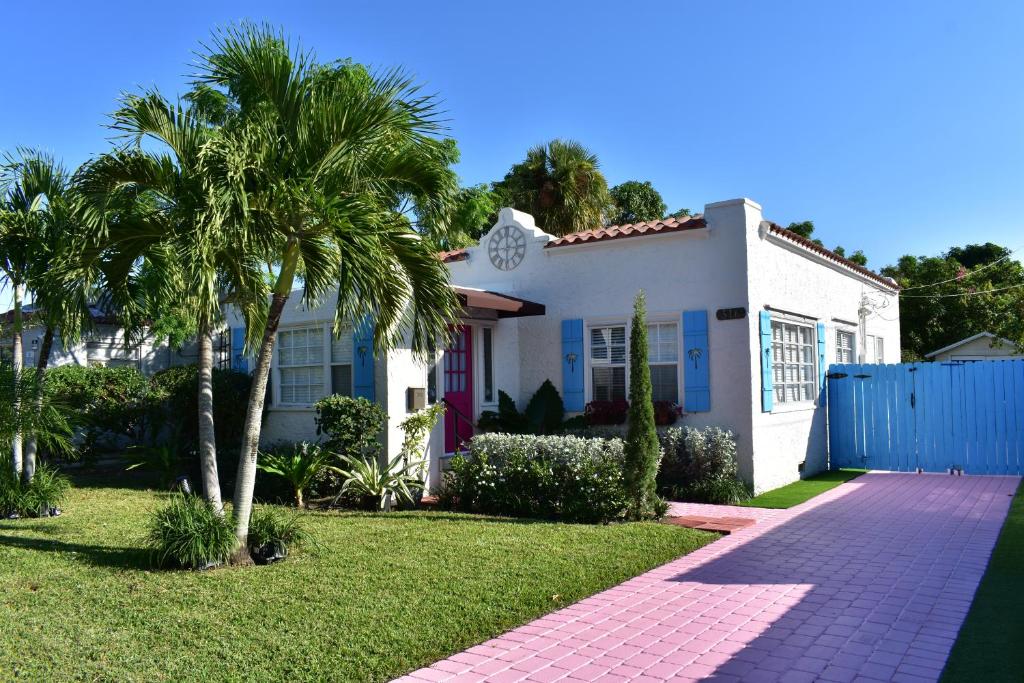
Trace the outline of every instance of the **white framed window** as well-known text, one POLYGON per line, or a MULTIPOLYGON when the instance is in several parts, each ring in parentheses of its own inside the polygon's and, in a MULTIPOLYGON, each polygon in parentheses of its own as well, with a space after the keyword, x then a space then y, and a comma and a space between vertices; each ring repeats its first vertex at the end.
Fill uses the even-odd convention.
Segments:
POLYGON ((331 393, 344 396, 353 396, 353 375, 352 368, 354 352, 353 345, 353 333, 351 328, 343 327, 340 331, 340 336, 335 336, 329 332, 331 336, 330 342, 331 346, 330 366, 331 386, 331 393))
POLYGON ((324 336, 323 326, 282 330, 278 332, 277 346, 278 364, 278 396, 280 405, 311 405, 325 395, 324 336))
POLYGON ((880 363, 884 363, 884 338, 873 335, 867 335, 865 338, 865 357, 863 362, 869 364, 880 363))
POLYGON ((678 325, 674 322, 658 322, 647 324, 648 340, 648 360, 650 368, 652 387, 652 397, 654 401, 666 401, 679 404, 678 360, 679 352, 678 325))
POLYGON ((590 352, 588 356, 591 366, 591 390, 592 400, 601 400, 606 401, 626 399, 626 325, 590 327, 590 352))
POLYGON ((855 362, 855 333, 845 330, 836 330, 836 343, 835 362, 843 364, 851 364, 855 362))
POLYGON ((817 377, 815 346, 815 329, 811 325, 783 320, 772 320, 772 362, 774 400, 776 404, 789 404, 815 401, 817 377))

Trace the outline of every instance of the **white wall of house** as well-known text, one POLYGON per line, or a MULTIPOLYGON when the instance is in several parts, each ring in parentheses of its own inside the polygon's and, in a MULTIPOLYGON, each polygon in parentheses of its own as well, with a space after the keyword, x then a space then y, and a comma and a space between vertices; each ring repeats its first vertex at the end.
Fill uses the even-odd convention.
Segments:
POLYGON ((839 361, 897 363, 900 359, 899 299, 893 289, 770 231, 762 223, 761 206, 747 200, 743 207, 749 261, 748 278, 750 315, 747 322, 750 337, 749 362, 753 370, 753 380, 749 385, 749 400, 752 407, 752 452, 753 480, 758 493, 798 479, 801 462, 806 474, 822 471, 827 465, 826 411, 815 401, 782 402, 776 398, 771 413, 762 412, 761 405, 759 322, 757 312, 772 307, 772 319, 807 326, 814 330, 818 322, 825 324, 826 366, 839 361), (854 358, 837 356, 837 334, 839 330, 853 337, 854 358), (863 322, 859 311, 865 309, 863 322))
MULTIPOLYGON (((493 265, 487 251, 497 231, 494 227, 462 259, 449 262, 452 284, 500 293, 545 305, 545 315, 493 320, 485 317, 462 320, 472 331, 474 352, 474 421, 482 411, 496 409, 498 390, 506 391, 522 408, 545 379, 550 379, 563 395, 561 321, 583 319, 585 342, 585 402, 596 397, 589 332, 596 327, 621 326, 627 339, 634 295, 642 288, 647 295, 648 323, 664 323, 678 339, 675 356, 676 400, 682 404, 688 364, 682 339, 684 311, 707 310, 711 409, 685 415, 681 424, 696 426, 717 425, 736 433, 741 474, 760 492, 789 482, 826 467, 825 410, 813 399, 786 401, 783 389, 771 412, 762 412, 759 313, 768 307, 777 321, 812 329, 814 387, 818 380, 816 323, 825 324, 826 366, 837 361, 899 362, 900 344, 897 295, 892 287, 766 228, 760 206, 745 198, 706 205, 705 228, 545 248, 554 238, 536 227, 530 215, 503 208, 496 229, 510 224, 526 234, 524 259, 511 271, 493 265), (491 330, 493 357, 492 396, 484 398, 483 330, 491 330), (743 307, 747 316, 734 320, 717 320, 716 310, 743 307), (845 332, 841 351, 837 333, 845 332)), ((272 379, 274 398, 266 412, 263 441, 316 439, 312 402, 331 391, 329 361, 334 300, 308 308, 295 293, 284 311, 280 332, 317 327, 324 337, 323 384, 306 403, 282 401, 277 352, 272 379)), ((405 346, 375 361, 376 399, 390 414, 384 440, 388 455, 397 455, 403 440, 399 423, 407 417, 406 390, 427 387, 427 366, 405 346)), ((428 450, 431 488, 440 484, 440 461, 445 445, 442 425, 431 434, 428 450)), ((443 394, 442 372, 437 370, 438 394, 443 394)), ((241 325, 235 317, 228 326, 241 325)))

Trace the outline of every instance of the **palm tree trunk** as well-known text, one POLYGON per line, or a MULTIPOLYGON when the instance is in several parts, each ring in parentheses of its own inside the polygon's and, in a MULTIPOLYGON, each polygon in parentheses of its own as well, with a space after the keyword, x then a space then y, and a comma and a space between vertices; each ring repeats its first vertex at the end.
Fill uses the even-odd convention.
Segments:
MULTIPOLYGON (((15 281, 13 289, 14 304, 13 315, 12 366, 15 384, 15 391, 14 412, 16 416, 20 414, 21 403, 19 387, 24 360, 23 353, 23 338, 22 303, 25 291, 24 285, 15 281)), ((21 476, 23 468, 23 435, 19 426, 15 431, 12 441, 12 465, 15 475, 21 476)))
POLYGON ((214 404, 213 389, 213 338, 209 323, 204 321, 200 326, 198 338, 199 345, 198 372, 198 425, 199 451, 204 491, 206 499, 218 514, 224 516, 221 494, 216 454, 215 427, 213 409, 214 404))
POLYGON ((251 562, 247 547, 247 539, 257 467, 258 448, 261 434, 262 416, 277 329, 294 280, 299 255, 298 244, 292 241, 286 248, 279 275, 274 287, 270 308, 260 349, 256 360, 243 432, 233 503, 236 536, 240 544, 232 561, 238 565, 251 562))
MULTIPOLYGON (((36 368, 35 403, 35 410, 37 415, 41 412, 43 400, 43 384, 54 338, 54 328, 47 324, 40 347, 36 368)), ((31 481, 35 473, 37 462, 38 443, 35 433, 28 435, 24 449, 23 478, 26 483, 31 481)))

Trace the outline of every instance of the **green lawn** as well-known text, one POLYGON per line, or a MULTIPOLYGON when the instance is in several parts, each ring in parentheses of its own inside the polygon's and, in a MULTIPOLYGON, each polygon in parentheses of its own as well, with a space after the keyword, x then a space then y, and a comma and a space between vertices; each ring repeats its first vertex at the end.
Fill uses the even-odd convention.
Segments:
POLYGON ((750 507, 782 509, 789 508, 804 502, 841 484, 851 480, 866 472, 866 470, 854 469, 842 469, 822 473, 761 494, 739 505, 750 507))
POLYGON ((1024 482, 1015 496, 984 576, 948 661, 941 680, 945 683, 983 681, 987 683, 1020 682, 1024 676, 1024 574, 1024 482))
POLYGON ((74 489, 60 519, 0 521, 0 680, 384 680, 443 657, 687 553, 717 538, 714 534, 654 523, 590 526, 508 520, 433 512, 385 514, 307 513, 308 525, 321 541, 317 547, 269 567, 190 572, 149 570, 147 554, 139 550, 145 519, 165 493, 98 486, 74 489))

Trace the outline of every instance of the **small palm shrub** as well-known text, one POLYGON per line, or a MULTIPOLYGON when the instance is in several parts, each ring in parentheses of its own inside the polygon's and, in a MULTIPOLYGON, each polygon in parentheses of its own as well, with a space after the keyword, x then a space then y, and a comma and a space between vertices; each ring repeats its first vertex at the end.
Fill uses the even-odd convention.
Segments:
POLYGON ((30 482, 26 483, 8 466, 3 467, 0 477, 0 516, 41 517, 57 514, 71 486, 69 479, 54 468, 44 464, 40 464, 30 482))
POLYGON ((349 494, 382 511, 390 511, 395 503, 415 504, 414 491, 422 490, 424 482, 410 473, 410 469, 418 463, 402 464, 403 455, 399 454, 384 466, 380 465, 377 458, 373 457, 365 459, 343 455, 339 457, 345 464, 338 470, 343 482, 340 494, 349 494))
POLYGON ((317 445, 304 442, 281 446, 276 450, 261 453, 257 465, 259 469, 269 474, 278 476, 286 480, 292 488, 295 505, 300 508, 305 506, 304 493, 317 478, 328 469, 336 469, 329 465, 332 455, 317 445))
POLYGON ((31 516, 48 516, 59 509, 66 497, 71 485, 70 480, 55 468, 41 463, 36 470, 29 484, 23 484, 24 506, 24 514, 31 516))
POLYGON ((253 560, 259 564, 267 564, 286 558, 290 548, 297 548, 310 541, 311 536, 302 523, 301 517, 297 514, 287 514, 273 507, 261 506, 255 509, 251 515, 248 536, 248 549, 253 560))
POLYGON ((623 441, 619 439, 592 439, 569 436, 547 436, 484 434, 476 437, 470 442, 468 455, 453 458, 445 489, 445 501, 460 511, 526 517, 552 518, 570 522, 605 523, 621 519, 626 515, 627 499, 623 473, 623 441))
POLYGON ((213 567, 225 563, 237 547, 237 542, 230 517, 219 515, 210 504, 198 496, 173 494, 167 504, 154 513, 149 523, 148 542, 155 563, 159 566, 175 566, 188 569, 201 569, 213 567))

